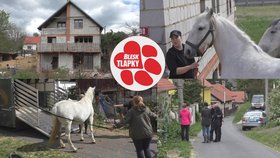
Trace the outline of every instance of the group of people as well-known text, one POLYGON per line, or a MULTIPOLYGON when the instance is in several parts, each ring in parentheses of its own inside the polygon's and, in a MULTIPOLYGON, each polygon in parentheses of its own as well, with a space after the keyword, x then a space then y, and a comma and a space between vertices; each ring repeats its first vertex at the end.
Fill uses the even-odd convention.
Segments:
POLYGON ((203 137, 204 139, 203 143, 208 143, 212 141, 215 142, 220 142, 221 140, 221 130, 223 119, 223 115, 222 111, 218 105, 214 103, 209 106, 205 101, 204 106, 201 112, 201 121, 203 133, 203 137), (215 139, 213 139, 213 135, 215 132, 215 139))
MULTIPOLYGON (((205 101, 203 108, 201 112, 201 120, 203 135, 204 140, 203 143, 208 143, 212 141, 215 142, 220 142, 221 140, 221 130, 223 119, 223 115, 222 111, 218 105, 213 103, 210 107, 205 101), (215 139, 213 139, 213 136, 215 132, 215 139)), ((181 110, 179 111, 181 130, 181 135, 182 141, 187 140, 185 141, 189 141, 189 128, 192 122, 192 115, 189 106, 189 104, 185 103, 184 103, 181 110)))

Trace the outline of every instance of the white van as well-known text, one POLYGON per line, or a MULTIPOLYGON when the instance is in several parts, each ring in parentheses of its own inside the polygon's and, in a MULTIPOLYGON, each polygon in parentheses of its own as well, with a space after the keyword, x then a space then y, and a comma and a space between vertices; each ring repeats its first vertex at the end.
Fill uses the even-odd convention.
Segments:
POLYGON ((253 95, 251 102, 251 108, 254 109, 260 109, 265 110, 265 100, 264 95, 259 94, 257 95, 253 95))

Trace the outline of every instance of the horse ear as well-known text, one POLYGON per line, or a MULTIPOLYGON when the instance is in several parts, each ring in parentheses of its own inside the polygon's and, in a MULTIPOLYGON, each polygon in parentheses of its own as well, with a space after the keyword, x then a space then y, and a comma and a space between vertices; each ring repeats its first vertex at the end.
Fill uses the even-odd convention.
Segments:
POLYGON ((211 8, 210 10, 208 9, 209 10, 207 14, 207 18, 210 19, 213 15, 213 9, 211 8))

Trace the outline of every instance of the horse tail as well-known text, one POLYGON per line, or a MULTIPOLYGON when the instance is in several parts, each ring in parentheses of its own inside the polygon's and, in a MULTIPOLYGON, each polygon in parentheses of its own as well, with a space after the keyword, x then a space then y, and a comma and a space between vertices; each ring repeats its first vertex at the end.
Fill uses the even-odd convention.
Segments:
POLYGON ((61 124, 56 116, 55 118, 54 116, 53 122, 53 126, 51 134, 48 142, 48 146, 51 146, 53 144, 56 137, 57 136, 61 126, 61 124))

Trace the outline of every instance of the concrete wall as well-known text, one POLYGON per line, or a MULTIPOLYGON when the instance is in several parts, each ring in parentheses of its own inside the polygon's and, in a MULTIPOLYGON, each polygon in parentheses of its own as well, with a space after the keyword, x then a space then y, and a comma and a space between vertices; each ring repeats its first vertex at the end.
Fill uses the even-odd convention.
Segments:
POLYGON ((51 70, 52 68, 51 62, 52 62, 53 55, 45 54, 40 54, 40 66, 42 70, 51 70))
POLYGON ((64 54, 59 54, 58 61, 59 59, 58 63, 58 67, 62 67, 67 68, 71 70, 73 69, 73 56, 72 54, 68 54, 62 53, 64 54))

